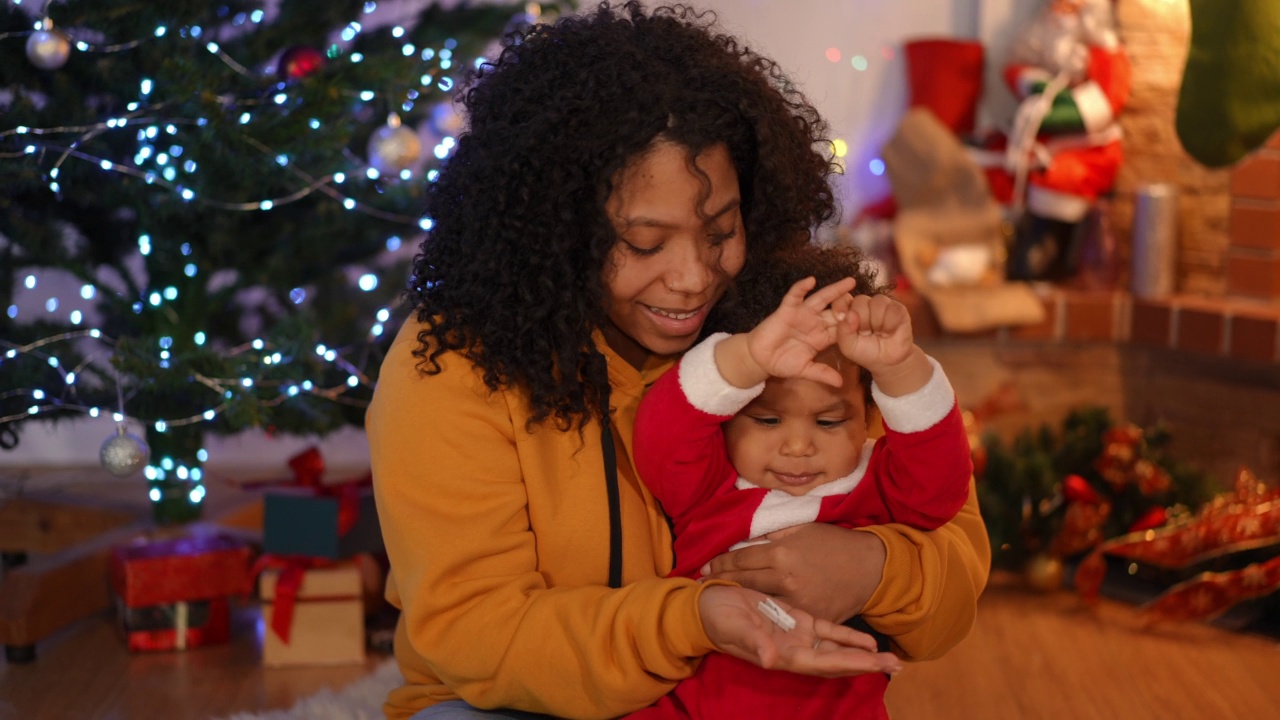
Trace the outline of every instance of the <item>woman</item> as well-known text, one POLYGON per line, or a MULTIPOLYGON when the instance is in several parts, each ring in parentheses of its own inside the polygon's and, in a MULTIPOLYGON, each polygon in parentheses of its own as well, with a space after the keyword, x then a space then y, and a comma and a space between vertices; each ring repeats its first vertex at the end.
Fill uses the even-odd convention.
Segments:
POLYGON ((836 625, 859 613, 910 657, 933 657, 960 640, 971 626, 988 561, 984 530, 972 501, 954 522, 930 534, 890 525, 859 531, 817 525, 713 561, 708 582, 664 577, 674 564, 666 519, 633 470, 630 435, 643 390, 697 340, 705 316, 741 269, 777 249, 806 242, 812 228, 834 215, 827 157, 816 150, 826 126, 773 63, 709 29, 707 20, 684 7, 647 11, 631 2, 536 28, 502 54, 463 95, 470 126, 428 198, 435 226, 417 259, 410 295, 419 312, 401 330, 384 364, 367 421, 378 506, 392 568, 387 597, 403 610, 395 651, 407 683, 390 694, 385 709, 390 718, 528 717, 518 711, 487 715, 473 708, 501 708, 583 718, 610 718, 650 704, 691 673, 699 657, 717 648, 761 665, 816 675, 844 675, 893 669, 892 659, 865 650, 865 637, 836 625), (782 633, 754 609, 763 591, 795 610, 798 632, 782 633))

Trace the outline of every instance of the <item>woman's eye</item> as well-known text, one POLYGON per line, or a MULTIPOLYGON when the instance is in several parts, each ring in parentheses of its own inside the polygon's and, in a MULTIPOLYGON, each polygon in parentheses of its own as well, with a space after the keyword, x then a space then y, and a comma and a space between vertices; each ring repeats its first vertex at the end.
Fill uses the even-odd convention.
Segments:
POLYGON ((719 245, 735 237, 739 233, 735 227, 734 229, 723 233, 716 233, 709 235, 710 242, 714 245, 719 245))
POLYGON ((641 247, 633 244, 625 240, 621 241, 628 250, 630 252, 635 255, 642 256, 650 256, 656 254, 661 250, 662 246, 661 244, 648 248, 641 247))

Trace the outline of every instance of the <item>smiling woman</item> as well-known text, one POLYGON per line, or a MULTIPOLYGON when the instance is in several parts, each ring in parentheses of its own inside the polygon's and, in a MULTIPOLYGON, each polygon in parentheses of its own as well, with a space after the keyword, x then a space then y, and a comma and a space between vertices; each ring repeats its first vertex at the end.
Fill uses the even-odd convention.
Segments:
POLYGON ((606 208, 620 239, 611 253, 605 279, 608 323, 603 330, 607 342, 631 365, 639 368, 650 354, 674 355, 688 348, 695 341, 710 308, 720 299, 732 277, 743 268, 746 244, 743 232, 737 172, 724 145, 715 145, 692 159, 687 148, 662 139, 621 173, 606 208))

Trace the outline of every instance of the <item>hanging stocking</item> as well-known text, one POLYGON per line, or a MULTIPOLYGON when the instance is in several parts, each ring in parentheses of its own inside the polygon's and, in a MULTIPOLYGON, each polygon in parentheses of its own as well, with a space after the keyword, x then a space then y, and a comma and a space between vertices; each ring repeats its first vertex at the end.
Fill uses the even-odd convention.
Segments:
POLYGON ((1263 144, 1280 126, 1280 4, 1274 0, 1190 0, 1192 31, 1190 49, 1177 107, 1176 129, 1183 146, 1192 157, 1210 168, 1232 165, 1247 153, 1263 144))

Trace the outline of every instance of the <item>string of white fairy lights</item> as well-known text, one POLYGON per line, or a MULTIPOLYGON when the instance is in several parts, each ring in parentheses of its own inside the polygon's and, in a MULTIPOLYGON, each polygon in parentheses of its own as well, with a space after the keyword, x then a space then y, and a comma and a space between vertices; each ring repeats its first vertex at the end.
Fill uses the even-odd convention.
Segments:
MULTIPOLYGON (((212 391, 221 400, 206 410, 184 417, 147 419, 157 432, 165 432, 168 428, 192 425, 213 420, 232 404, 236 389, 248 390, 257 387, 280 387, 280 392, 273 397, 255 399, 262 407, 275 407, 302 394, 356 407, 367 407, 367 400, 346 397, 346 393, 358 387, 373 388, 374 382, 370 376, 331 348, 319 343, 313 351, 326 362, 349 373, 344 383, 330 387, 319 387, 311 380, 256 381, 248 376, 237 378, 213 378, 197 372, 191 374, 191 379, 212 391)), ((88 366, 95 363, 96 357, 86 357, 72 369, 66 369, 56 355, 40 351, 47 345, 89 337, 111 347, 116 342, 95 328, 58 333, 21 346, 0 341, 7 348, 1 357, 0 364, 16 360, 19 356, 26 355, 43 360, 62 377, 64 385, 72 388, 88 366)), ((16 388, 0 393, 0 400, 23 396, 31 398, 32 404, 23 411, 0 417, 0 425, 27 420, 49 411, 80 412, 95 418, 103 413, 102 407, 64 401, 43 388, 16 388)), ((262 353, 260 360, 264 365, 281 365, 290 361, 263 339, 256 339, 226 351, 225 357, 233 358, 251 352, 262 353)), ((122 397, 120 409, 111 415, 118 424, 126 419, 122 397)))
MULTIPOLYGON (((171 136, 179 125, 205 126, 207 119, 143 117, 178 102, 171 100, 144 105, 140 102, 129 103, 126 114, 89 125, 40 128, 21 126, 0 132, 0 141, 16 135, 38 137, 77 133, 84 133, 70 144, 29 142, 17 151, 0 152, 0 159, 44 154, 47 150, 60 153, 48 173, 50 189, 57 194, 63 190, 58 178, 61 165, 69 158, 90 162, 107 171, 129 175, 173 191, 185 201, 231 211, 265 211, 301 200, 318 192, 342 204, 344 208, 392 222, 414 225, 429 231, 431 219, 391 212, 361 202, 334 187, 345 183, 348 174, 342 170, 315 175, 293 166, 288 157, 245 133, 242 139, 271 158, 304 183, 298 190, 279 197, 243 202, 235 202, 199 197, 195 191, 176 180, 177 171, 171 167, 161 171, 145 170, 90 153, 81 147, 102 133, 132 125, 150 125, 138 133, 140 143, 157 136, 156 124, 162 121, 171 136)), ((100 45, 75 39, 75 48, 83 52, 113 53, 131 49, 146 41, 170 35, 167 26, 158 25, 150 38, 100 45)), ((450 39, 440 51, 430 48, 419 49, 406 42, 400 50, 407 57, 418 53, 424 63, 434 60, 441 72, 452 68, 452 50, 456 43, 450 39)), ((204 48, 235 71, 249 77, 259 76, 230 56, 215 41, 207 41, 204 48)), ((455 84, 450 76, 427 71, 419 79, 419 85, 427 89, 432 85, 447 93, 455 84)), ((52 28, 46 1, 34 30, 0 35, 0 39, 52 28)), ((261 98, 221 98, 223 106, 250 107, 269 104, 261 98)), ((446 135, 432 151, 437 159, 445 160, 455 145, 454 138, 446 135)), ((347 152, 343 153, 372 181, 381 178, 380 172, 347 152)), ((289 99, 287 83, 280 82, 269 102, 282 107, 289 99)), ((352 21, 342 30, 342 38, 349 42, 364 29, 360 23, 352 21)), ((197 41, 205 34, 199 25, 179 29, 181 37, 197 41)), ((134 159, 138 167, 150 157, 161 156, 144 144, 134 159)), ((409 89, 400 109, 408 112, 420 93, 415 89, 409 89)), ((377 94, 367 90, 345 94, 369 103, 377 94)), ((154 82, 144 77, 140 94, 144 100, 154 91, 154 82)), ((246 16, 247 21, 257 24, 264 18, 261 9, 246 16)), ((239 117, 239 125, 249 125, 253 114, 246 110, 239 117)), ((189 159, 183 163, 184 170, 191 174, 199 164, 189 159)), ((363 62, 363 54, 356 52, 346 56, 351 63, 363 62)), ((406 168, 398 173, 401 180, 412 180, 412 171, 406 168)), ((367 14, 374 11, 378 5, 370 0, 362 9, 367 14)), ((397 25, 391 33, 398 38, 403 35, 403 28, 397 25)), ((427 181, 434 181, 437 174, 433 169, 427 173, 427 181)), ((308 126, 318 130, 320 122, 312 118, 308 126)), ((529 12, 533 15, 537 6, 531 2, 529 12)))

